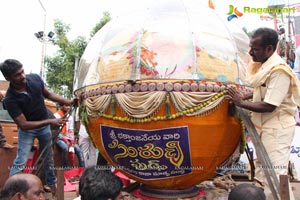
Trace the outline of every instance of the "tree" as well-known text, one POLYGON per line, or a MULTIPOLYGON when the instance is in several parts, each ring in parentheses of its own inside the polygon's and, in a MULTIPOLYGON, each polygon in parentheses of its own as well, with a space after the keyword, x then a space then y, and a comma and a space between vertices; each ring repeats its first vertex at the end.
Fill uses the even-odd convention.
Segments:
POLYGON ((247 34, 249 38, 251 38, 254 32, 254 30, 253 30, 249 32, 246 27, 243 27, 242 30, 247 34))
POLYGON ((90 37, 93 37, 105 24, 111 20, 111 16, 109 12, 108 11, 104 11, 103 14, 103 16, 101 20, 96 25, 93 29, 90 34, 90 37))
MULTIPOLYGON (((58 19, 56 19, 54 23, 54 31, 56 36, 53 44, 58 46, 58 50, 53 57, 46 57, 45 61, 46 73, 46 81, 50 89, 54 92, 67 98, 71 98, 73 93, 74 71, 76 59, 79 59, 82 55, 87 45, 88 41, 85 37, 81 36, 76 37, 75 40, 71 41, 68 39, 67 34, 71 29, 70 25, 65 23, 58 19)), ((91 30, 90 36, 93 37, 97 31, 101 29, 107 22, 111 20, 109 12, 104 12, 100 22, 96 24, 92 31, 91 30)))

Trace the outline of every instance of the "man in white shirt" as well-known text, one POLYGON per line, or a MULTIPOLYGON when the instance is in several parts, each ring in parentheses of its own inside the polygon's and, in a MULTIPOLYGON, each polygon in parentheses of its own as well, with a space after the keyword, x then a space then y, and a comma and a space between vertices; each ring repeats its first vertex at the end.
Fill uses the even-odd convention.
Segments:
POLYGON ((86 129, 85 127, 80 121, 78 113, 78 110, 77 110, 75 119, 77 130, 79 130, 78 134, 79 136, 79 146, 83 153, 84 160, 85 164, 85 167, 91 167, 96 166, 97 162, 97 150, 88 134, 86 129))

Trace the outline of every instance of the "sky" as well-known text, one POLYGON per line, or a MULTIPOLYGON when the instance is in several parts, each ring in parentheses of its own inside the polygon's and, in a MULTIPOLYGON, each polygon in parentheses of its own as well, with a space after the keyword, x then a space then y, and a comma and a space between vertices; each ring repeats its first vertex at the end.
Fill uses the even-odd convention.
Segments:
MULTIPOLYGON (((68 36, 72 39, 80 35, 89 38, 89 34, 95 25, 102 17, 104 11, 109 11, 113 18, 146 7, 155 2, 160 2, 156 0, 68 0, 0 0, 0 6, 1 10, 0 15, 0 62, 3 62, 5 59, 12 58, 20 60, 23 64, 26 73, 39 73, 42 59, 42 43, 33 34, 39 31, 44 31, 44 23, 46 33, 53 30, 53 25, 54 19, 59 19, 71 26, 71 30, 68 36), (46 18, 46 24, 43 22, 46 18)), ((240 11, 244 6, 259 7, 267 7, 267 0, 214 0, 216 11, 222 15, 226 16, 230 4, 236 6, 240 11)), ((273 26, 273 22, 262 22, 257 14, 245 14, 240 19, 235 21, 241 26, 245 26, 249 30, 255 29, 258 26, 273 26)), ((51 56, 56 49, 50 43, 46 45, 45 55, 51 56)), ((300 0, 289 0, 291 3, 300 2, 300 0)), ((0 79, 3 79, 1 72, 0 79)))

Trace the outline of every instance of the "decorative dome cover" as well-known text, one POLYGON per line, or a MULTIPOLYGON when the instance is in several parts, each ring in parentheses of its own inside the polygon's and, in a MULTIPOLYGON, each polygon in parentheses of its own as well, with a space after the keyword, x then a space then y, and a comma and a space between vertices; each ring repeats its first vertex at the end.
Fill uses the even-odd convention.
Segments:
POLYGON ((245 67, 249 57, 247 54, 249 39, 246 34, 232 23, 226 21, 226 16, 222 17, 218 15, 215 11, 202 2, 190 0, 189 1, 175 0, 154 1, 154 4, 147 9, 137 11, 114 19, 109 22, 100 30, 96 34, 89 43, 80 61, 77 78, 74 88, 78 89, 89 85, 123 81, 172 79, 181 80, 208 80, 220 82, 230 82, 239 84, 243 83, 245 76, 245 67))
POLYGON ((222 165, 236 149, 244 135, 244 127, 241 120, 230 112, 229 101, 226 97, 225 85, 234 85, 242 91, 248 89, 242 85, 245 75, 245 67, 248 57, 247 53, 249 39, 245 33, 230 22, 225 21, 227 17, 221 17, 207 5, 194 0, 160 0, 154 2, 149 8, 114 19, 105 25, 92 39, 88 45, 80 61, 78 74, 74 88, 78 89, 74 92, 80 99, 79 113, 93 142, 107 161, 129 177, 145 185, 144 192, 149 194, 149 188, 156 189, 161 196, 161 188, 168 195, 180 192, 180 198, 187 191, 186 197, 193 196, 195 185, 214 176, 216 168, 222 165))

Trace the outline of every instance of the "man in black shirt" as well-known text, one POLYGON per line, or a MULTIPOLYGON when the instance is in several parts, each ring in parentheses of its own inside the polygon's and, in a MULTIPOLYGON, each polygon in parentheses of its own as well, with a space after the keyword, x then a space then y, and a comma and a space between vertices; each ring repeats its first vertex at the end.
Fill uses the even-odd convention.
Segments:
POLYGON ((48 113, 44 102, 44 98, 47 98, 55 102, 63 103, 67 105, 73 105, 75 100, 69 100, 61 97, 51 92, 46 88, 44 83, 40 76, 36 74, 25 75, 22 64, 18 60, 8 59, 0 64, 0 69, 6 80, 10 82, 10 84, 3 102, 5 108, 18 126, 18 148, 17 155, 10 170, 10 176, 22 172, 26 164, 30 150, 33 144, 34 139, 37 138, 39 142, 39 146, 42 148, 48 147, 48 153, 44 163, 46 182, 47 185, 51 187, 53 195, 56 191, 56 179, 54 171, 54 165, 52 148, 48 144, 52 142, 52 137, 50 127, 50 125, 60 126, 66 123, 67 120, 63 118, 55 119, 48 119, 48 113))

